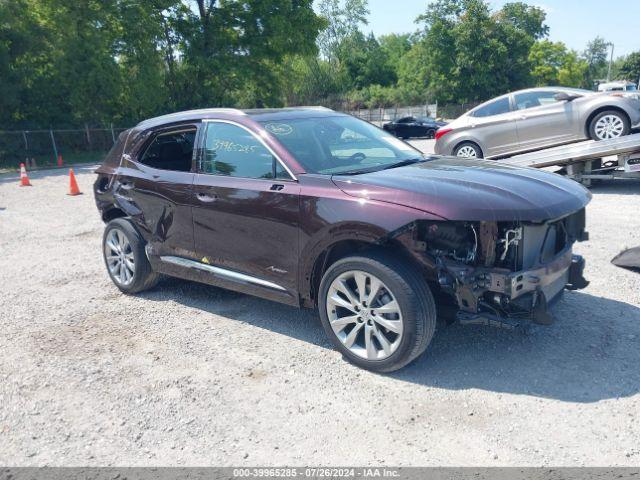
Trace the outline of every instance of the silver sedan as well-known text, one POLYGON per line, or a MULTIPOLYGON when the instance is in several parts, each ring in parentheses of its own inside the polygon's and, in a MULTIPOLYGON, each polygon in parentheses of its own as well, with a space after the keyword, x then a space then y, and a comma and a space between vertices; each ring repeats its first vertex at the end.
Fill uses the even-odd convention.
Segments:
POLYGON ((629 134, 630 130, 640 125, 640 95, 637 91, 632 93, 612 92, 601 93, 584 90, 559 87, 544 87, 513 92, 491 100, 469 111, 436 132, 435 153, 442 155, 493 158, 589 139, 599 140, 615 138, 629 134))

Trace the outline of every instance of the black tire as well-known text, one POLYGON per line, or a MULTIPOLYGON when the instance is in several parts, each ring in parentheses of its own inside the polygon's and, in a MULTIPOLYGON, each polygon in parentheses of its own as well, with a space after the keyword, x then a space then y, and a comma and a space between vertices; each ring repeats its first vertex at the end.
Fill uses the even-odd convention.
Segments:
POLYGON ((429 139, 434 139, 436 131, 432 129, 429 129, 426 133, 426 138, 429 139))
POLYGON ((434 298, 426 282, 417 270, 406 261, 395 257, 385 252, 373 252, 366 255, 347 257, 336 262, 329 267, 323 276, 319 290, 318 308, 323 328, 332 342, 348 361, 362 368, 377 372, 389 372, 397 370, 407 365, 423 353, 431 341, 435 332, 437 317, 434 298), (403 331, 396 350, 387 358, 380 360, 368 360, 353 353, 341 342, 333 331, 327 311, 327 296, 332 283, 338 276, 350 271, 361 271, 374 275, 384 283, 392 293, 400 307, 403 323, 403 331))
POLYGON ((161 276, 153 270, 146 255, 145 248, 146 243, 140 234, 131 222, 125 218, 118 218, 110 221, 106 226, 103 236, 102 250, 103 257, 108 274, 115 285, 123 292, 129 294, 137 293, 154 287, 157 283, 161 276), (116 275, 112 273, 107 260, 107 249, 106 245, 108 237, 113 230, 117 230, 123 233, 128 241, 130 246, 130 251, 133 255, 133 263, 135 267, 131 280, 126 284, 121 282, 116 275))
MULTIPOLYGON (((473 149, 475 152, 475 158, 483 158, 483 153, 481 149, 478 145, 473 142, 467 141, 466 141, 457 145, 454 150, 453 153, 454 156, 459 156, 459 152, 465 147, 469 147, 473 149)), ((463 157, 466 158, 471 158, 469 157, 463 157)))
POLYGON ((628 135, 630 132, 630 121, 627 115, 621 111, 615 110, 607 110, 602 112, 601 112, 592 118, 588 126, 589 137, 593 140, 602 140, 606 139, 600 136, 596 132, 596 127, 599 121, 605 117, 609 116, 617 118, 622 124, 622 131, 618 137, 611 137, 616 138, 628 135))

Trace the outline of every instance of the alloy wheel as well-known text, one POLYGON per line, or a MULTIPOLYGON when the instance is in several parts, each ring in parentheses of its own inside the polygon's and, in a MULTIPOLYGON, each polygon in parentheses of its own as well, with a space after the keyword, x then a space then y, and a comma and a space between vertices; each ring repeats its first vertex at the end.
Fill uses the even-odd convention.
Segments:
POLYGON ((473 147, 469 145, 465 145, 458 149, 457 153, 457 157, 466 158, 475 158, 477 157, 477 153, 474 147, 473 147))
POLYGON ((117 228, 113 228, 108 234, 104 246, 106 262, 110 273, 117 283, 124 286, 129 285, 133 280, 135 272, 135 259, 131 245, 127 237, 123 231, 117 228))
POLYGON ((384 360, 396 351, 402 339, 403 329, 403 321, 401 309, 395 297, 388 287, 378 277, 363 271, 347 271, 338 276, 331 284, 327 292, 326 307, 330 325, 335 335, 348 350, 359 357, 369 360, 384 360))
POLYGON ((596 137, 601 140, 621 137, 624 130, 624 124, 623 119, 616 115, 610 114, 602 117, 597 121, 594 129, 596 137))

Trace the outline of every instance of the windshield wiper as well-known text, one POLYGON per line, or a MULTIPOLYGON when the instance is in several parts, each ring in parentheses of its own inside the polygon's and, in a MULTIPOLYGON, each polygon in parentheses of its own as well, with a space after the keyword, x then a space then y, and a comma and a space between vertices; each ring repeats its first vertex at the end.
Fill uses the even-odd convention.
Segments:
POLYGON ((427 160, 423 158, 413 158, 411 159, 406 159, 392 164, 381 166, 380 165, 373 167, 357 169, 348 170, 339 172, 332 173, 332 175, 355 175, 374 172, 389 169, 410 165, 417 163, 425 162, 427 160))
POLYGON ((355 175, 367 173, 371 173, 383 169, 378 166, 374 167, 371 167, 359 169, 345 170, 346 171, 334 172, 330 174, 332 175, 355 175))
POLYGON ((413 159, 408 159, 388 165, 382 168, 383 170, 395 168, 405 166, 411 165, 416 163, 420 163, 426 161, 425 159, 419 158, 411 158, 413 159))

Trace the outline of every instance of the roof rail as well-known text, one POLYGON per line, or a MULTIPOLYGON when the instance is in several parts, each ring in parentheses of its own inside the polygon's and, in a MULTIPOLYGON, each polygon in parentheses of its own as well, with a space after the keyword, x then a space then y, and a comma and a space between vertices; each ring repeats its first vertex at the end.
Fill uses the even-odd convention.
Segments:
POLYGON ((182 117, 192 115, 196 116, 211 113, 223 113, 241 115, 245 116, 246 114, 241 110, 233 108, 205 108, 201 109, 195 109, 183 111, 175 112, 143 120, 137 125, 142 125, 150 123, 153 123, 164 120, 168 120, 174 117, 182 117))

